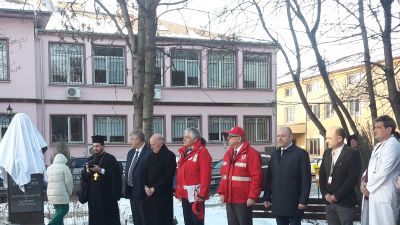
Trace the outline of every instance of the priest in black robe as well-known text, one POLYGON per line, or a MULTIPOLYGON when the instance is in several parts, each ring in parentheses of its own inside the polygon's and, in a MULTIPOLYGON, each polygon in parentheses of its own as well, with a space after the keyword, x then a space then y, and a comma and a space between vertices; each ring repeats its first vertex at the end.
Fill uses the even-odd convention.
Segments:
POLYGON ((176 159, 175 154, 168 149, 164 143, 163 137, 159 134, 155 134, 151 137, 150 142, 152 152, 145 166, 145 172, 142 177, 142 179, 147 197, 146 200, 146 210, 145 210, 147 225, 173 225, 173 180, 176 168, 176 159))
POLYGON ((89 216, 89 225, 120 225, 120 217, 118 203, 122 193, 122 170, 114 156, 104 151, 104 144, 105 136, 92 136, 93 144, 93 150, 95 154, 89 158, 85 168, 81 174, 81 196, 79 196, 81 203, 88 202, 89 216))

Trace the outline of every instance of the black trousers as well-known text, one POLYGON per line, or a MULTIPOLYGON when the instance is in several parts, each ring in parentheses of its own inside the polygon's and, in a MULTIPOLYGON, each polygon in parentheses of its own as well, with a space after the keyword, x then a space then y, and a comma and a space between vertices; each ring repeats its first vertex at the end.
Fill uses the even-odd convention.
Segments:
POLYGON ((192 204, 194 204, 187 201, 189 200, 183 199, 182 198, 182 203, 183 213, 185 225, 204 225, 204 220, 198 220, 196 216, 193 212, 192 209, 192 204))
POLYGON ((355 211, 355 207, 346 207, 340 206, 334 203, 330 204, 326 204, 326 216, 328 224, 329 225, 353 225, 353 219, 355 211))
POLYGON ((301 217, 293 216, 276 216, 276 219, 277 225, 301 225, 301 217))
POLYGON ((146 224, 145 215, 145 200, 138 200, 130 198, 130 204, 132 213, 133 223, 136 225, 148 225, 146 224))
POLYGON ((239 204, 227 203, 226 206, 227 215, 228 225, 252 225, 252 207, 248 207, 246 203, 242 204, 239 204))

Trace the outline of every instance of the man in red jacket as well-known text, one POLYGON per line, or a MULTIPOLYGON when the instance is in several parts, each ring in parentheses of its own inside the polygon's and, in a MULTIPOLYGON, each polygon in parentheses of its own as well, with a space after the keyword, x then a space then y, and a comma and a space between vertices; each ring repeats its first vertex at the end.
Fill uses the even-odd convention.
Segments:
POLYGON ((201 143, 201 136, 199 130, 195 128, 189 128, 185 130, 183 139, 184 145, 183 147, 179 149, 180 158, 178 164, 177 173, 176 188, 175 193, 176 197, 182 201, 182 205, 185 225, 204 225, 204 202, 209 196, 209 190, 211 182, 211 165, 212 160, 210 155, 204 144, 201 143))
POLYGON ((245 133, 241 127, 236 126, 229 131, 227 131, 229 144, 230 147, 224 156, 221 171, 221 181, 218 191, 221 201, 226 203, 226 208, 228 221, 228 225, 252 225, 252 207, 257 199, 258 199, 261 191, 262 178, 261 157, 259 153, 253 148, 249 144, 245 137, 245 133))

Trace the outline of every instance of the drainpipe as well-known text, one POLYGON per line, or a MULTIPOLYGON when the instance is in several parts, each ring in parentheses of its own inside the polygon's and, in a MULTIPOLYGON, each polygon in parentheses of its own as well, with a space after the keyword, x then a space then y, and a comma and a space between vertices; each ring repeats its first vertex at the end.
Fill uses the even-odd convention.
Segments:
POLYGON ((44 88, 43 69, 43 60, 42 43, 42 39, 38 36, 37 17, 37 12, 35 9, 34 13, 35 17, 34 26, 34 35, 36 40, 39 40, 39 47, 38 51, 40 55, 39 73, 40 83, 40 89, 41 109, 41 117, 42 125, 40 130, 45 139, 45 114, 44 95, 44 88))

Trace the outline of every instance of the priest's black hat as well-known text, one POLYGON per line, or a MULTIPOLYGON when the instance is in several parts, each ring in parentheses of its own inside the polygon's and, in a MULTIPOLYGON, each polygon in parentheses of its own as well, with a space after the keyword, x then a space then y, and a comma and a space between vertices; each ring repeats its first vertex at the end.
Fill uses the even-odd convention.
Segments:
POLYGON ((101 145, 105 145, 104 144, 106 137, 107 136, 96 135, 91 137, 92 139, 92 143, 100 143, 101 145))

